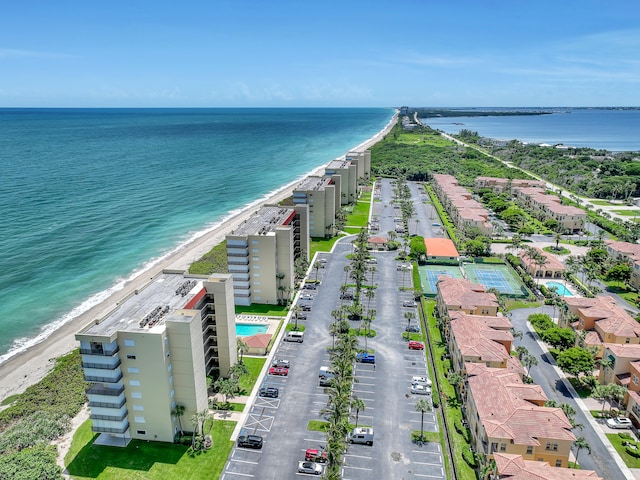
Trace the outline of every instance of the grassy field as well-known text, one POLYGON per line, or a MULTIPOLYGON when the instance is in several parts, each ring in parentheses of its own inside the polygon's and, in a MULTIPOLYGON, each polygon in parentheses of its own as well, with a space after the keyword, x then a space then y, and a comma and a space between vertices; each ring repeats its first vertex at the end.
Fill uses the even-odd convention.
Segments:
POLYGON ((316 252, 329 252, 333 247, 336 241, 345 235, 339 235, 328 239, 313 237, 312 239, 311 237, 310 246, 309 258, 312 259, 316 252))
POLYGON ((636 209, 628 209, 622 210, 611 210, 612 212, 622 216, 636 216, 640 215, 640 210, 636 209))
POLYGON ((247 375, 243 375, 240 380, 241 395, 249 395, 253 388, 266 361, 266 358, 262 357, 253 357, 243 356, 243 362, 247 368, 249 373, 247 375))
POLYGON ((208 451, 192 454, 188 447, 167 443, 132 440, 126 448, 93 445, 98 435, 92 433, 90 419, 79 428, 74 436, 71 447, 65 459, 65 464, 71 476, 76 480, 96 479, 101 480, 191 480, 219 478, 233 446, 230 437, 236 422, 219 421, 209 422, 205 430, 211 434, 213 439, 213 447, 208 451))
POLYGON ((364 201, 360 200, 356 202, 351 213, 347 217, 346 221, 346 225, 352 227, 362 227, 366 225, 369 219, 370 201, 368 200, 364 201))
POLYGON ((591 203, 595 205, 610 206, 616 206, 620 204, 615 204, 610 202, 606 200, 590 200, 590 204, 591 203))

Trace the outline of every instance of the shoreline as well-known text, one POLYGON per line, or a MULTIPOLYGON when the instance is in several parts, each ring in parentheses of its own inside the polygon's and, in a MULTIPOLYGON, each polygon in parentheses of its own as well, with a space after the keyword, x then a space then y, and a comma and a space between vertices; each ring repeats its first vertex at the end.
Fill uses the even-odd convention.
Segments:
MULTIPOLYGON (((297 185, 308 176, 321 175, 330 159, 322 165, 317 167, 310 172, 246 206, 235 214, 231 214, 203 234, 176 248, 147 269, 125 283, 122 288, 114 292, 105 299, 62 325, 40 342, 10 357, 0 365, 0 401, 11 395, 22 393, 29 386, 36 383, 49 373, 55 364, 55 359, 68 353, 79 346, 74 335, 84 326, 107 313, 135 290, 143 287, 165 269, 186 270, 193 262, 201 257, 224 239, 226 235, 247 219, 264 204, 277 203, 290 196, 297 185)), ((373 136, 344 153, 342 158, 350 151, 364 151, 383 138, 396 123, 398 116, 397 110, 387 125, 373 136)))

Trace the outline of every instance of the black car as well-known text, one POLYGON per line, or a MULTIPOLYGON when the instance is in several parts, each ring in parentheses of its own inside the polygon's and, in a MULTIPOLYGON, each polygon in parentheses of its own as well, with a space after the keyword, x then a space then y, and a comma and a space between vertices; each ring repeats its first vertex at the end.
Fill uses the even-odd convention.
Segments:
POLYGON ((238 437, 237 444, 240 447, 259 449, 261 449, 263 444, 263 437, 256 435, 242 435, 238 437))
POLYGON ((306 312, 311 311, 311 305, 305 304, 300 304, 300 307, 303 312, 306 312))
POLYGON ((279 394, 279 392, 278 388, 272 387, 262 387, 259 391, 259 396, 261 397, 278 398, 279 394))
POLYGON ((407 332, 415 333, 419 333, 420 331, 419 327, 416 325, 410 325, 405 328, 406 333, 407 332))

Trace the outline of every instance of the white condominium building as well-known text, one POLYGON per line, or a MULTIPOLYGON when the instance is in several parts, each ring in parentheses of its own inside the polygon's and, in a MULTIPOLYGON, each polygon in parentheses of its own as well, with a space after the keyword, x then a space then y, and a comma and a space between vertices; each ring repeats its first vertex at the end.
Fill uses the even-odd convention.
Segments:
POLYGON ((309 246, 308 205, 298 205, 292 208, 276 206, 264 206, 230 234, 226 236, 229 273, 233 275, 235 305, 249 305, 253 303, 278 304, 291 297, 295 280, 294 261, 301 256, 308 258, 309 246))
POLYGON ((323 238, 333 236, 336 216, 336 204, 339 208, 340 197, 336 197, 336 185, 333 179, 329 177, 310 176, 306 178, 293 190, 293 201, 294 205, 308 205, 309 213, 309 235, 312 237, 319 237, 323 238))
POLYGON ((114 444, 126 445, 131 438, 157 441, 172 442, 180 429, 180 421, 189 424, 189 418, 198 411, 208 408, 206 376, 218 374, 227 376, 230 367, 237 362, 236 338, 232 280, 231 275, 191 276, 182 273, 166 271, 156 277, 142 289, 137 290, 112 310, 76 334, 76 338, 79 342, 85 379, 92 386, 87 390, 93 430, 115 438, 114 444), (177 405, 184 407, 183 419, 178 419, 172 412, 177 405))

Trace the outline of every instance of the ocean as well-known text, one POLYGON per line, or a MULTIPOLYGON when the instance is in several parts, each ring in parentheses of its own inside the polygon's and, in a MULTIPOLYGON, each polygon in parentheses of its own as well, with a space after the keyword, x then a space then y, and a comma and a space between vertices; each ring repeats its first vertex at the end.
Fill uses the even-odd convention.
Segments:
MULTIPOLYGON (((462 129, 476 131, 481 136, 505 140, 517 140, 533 143, 560 144, 577 147, 588 147, 613 151, 640 151, 640 110, 551 108, 540 110, 556 112, 546 115, 470 117, 445 117, 421 119, 425 124, 450 134, 456 134, 462 129)), ((526 110, 524 109, 508 109, 512 110, 526 110)))
POLYGON ((0 109, 0 333, 0 362, 47 337, 56 328, 108 297, 113 291, 175 250, 240 210, 254 204, 275 191, 349 151, 383 129, 395 111, 383 108, 284 109, 0 109))

